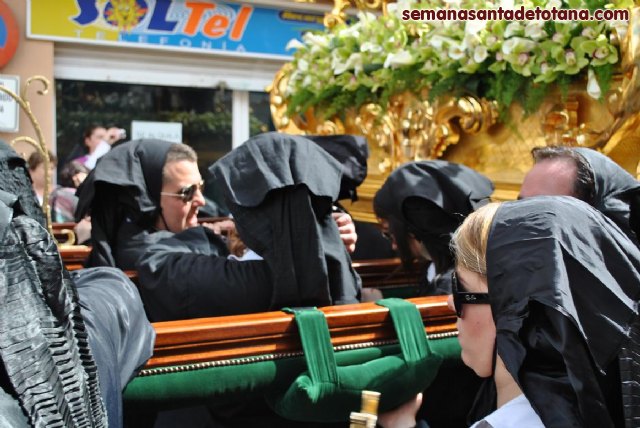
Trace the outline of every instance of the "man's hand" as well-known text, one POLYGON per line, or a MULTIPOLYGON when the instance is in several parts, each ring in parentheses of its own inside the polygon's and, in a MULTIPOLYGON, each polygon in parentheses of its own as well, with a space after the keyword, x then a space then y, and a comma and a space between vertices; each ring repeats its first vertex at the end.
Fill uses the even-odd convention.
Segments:
POLYGON ((223 220, 218 222, 210 223, 202 223, 201 226, 211 229, 215 233, 219 235, 226 235, 231 232, 235 230, 235 224, 233 220, 223 220))
POLYGON ((333 220, 335 220, 339 230, 341 238, 346 248, 349 253, 353 253, 356 247, 357 237, 355 226, 351 217, 349 214, 340 212, 336 212, 332 213, 333 220))

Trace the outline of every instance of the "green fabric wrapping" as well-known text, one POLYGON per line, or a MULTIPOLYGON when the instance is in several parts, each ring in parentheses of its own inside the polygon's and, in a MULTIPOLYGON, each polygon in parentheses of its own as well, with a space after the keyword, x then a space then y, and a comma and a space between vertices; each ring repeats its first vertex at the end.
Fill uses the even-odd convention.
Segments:
POLYGON ((273 410, 286 419, 310 422, 338 422, 348 420, 350 413, 359 409, 362 389, 381 392, 380 411, 389 410, 407 401, 427 387, 435 377, 443 358, 433 351, 425 334, 421 316, 414 304, 401 299, 382 299, 378 304, 389 308, 401 349, 401 354, 384 356, 361 364, 337 366, 324 314, 316 309, 296 311, 295 317, 300 333, 308 370, 297 377, 290 386, 279 394, 266 397, 273 410))

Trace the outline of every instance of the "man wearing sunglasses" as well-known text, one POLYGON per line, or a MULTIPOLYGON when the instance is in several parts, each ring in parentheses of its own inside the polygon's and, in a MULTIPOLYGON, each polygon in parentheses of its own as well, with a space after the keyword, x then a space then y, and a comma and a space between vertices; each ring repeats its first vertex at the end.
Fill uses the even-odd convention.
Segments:
MULTIPOLYGON (((198 210, 206 204, 202 192, 202 177, 199 171, 195 152, 186 145, 157 140, 137 140, 122 144, 110 151, 98 164, 79 191, 79 203, 76 217, 92 212, 92 252, 88 262, 89 266, 114 266, 126 270, 138 270, 141 292, 148 314, 153 321, 189 318, 222 314, 255 312, 261 309, 269 298, 268 291, 269 273, 260 259, 233 263, 227 261, 228 250, 221 238, 205 225, 198 227, 198 210), (207 292, 206 288, 210 289, 207 298, 197 298, 198 294, 207 292), (244 286, 225 288, 224 284, 240 284, 244 286), (215 307, 208 299, 216 295, 215 307)), ((334 217, 347 250, 352 250, 357 238, 352 220, 347 214, 337 213, 334 217)))

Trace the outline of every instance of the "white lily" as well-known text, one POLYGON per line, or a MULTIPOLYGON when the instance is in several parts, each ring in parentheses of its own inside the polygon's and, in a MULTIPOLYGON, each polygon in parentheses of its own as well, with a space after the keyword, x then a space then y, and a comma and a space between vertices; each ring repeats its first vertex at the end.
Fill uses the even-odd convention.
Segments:
POLYGON ((602 95, 600 87, 593 70, 589 68, 588 75, 587 92, 591 97, 595 99, 599 99, 602 95))
POLYGON ((548 10, 552 10, 555 6, 556 9, 561 9, 562 7, 562 1, 560 0, 550 0, 544 5, 544 9, 548 10))
POLYGON ((527 39, 518 37, 514 37, 505 41, 502 46, 502 52, 506 55, 513 53, 531 52, 535 48, 536 44, 535 42, 527 39))
POLYGON ((363 52, 379 53, 384 49, 378 44, 370 42, 364 42, 360 47, 360 51, 363 52))
POLYGON ((384 68, 394 67, 413 64, 415 61, 414 57, 407 51, 403 50, 396 53, 390 53, 387 57, 384 63, 384 68))
POLYGON ((478 63, 482 63, 488 56, 488 52, 486 47, 481 45, 476 47, 474 50, 473 57, 474 62, 478 63))
POLYGON ((515 21, 510 23, 509 23, 506 28, 504 33, 504 37, 507 38, 517 35, 521 34, 523 30, 523 25, 519 22, 515 21))
POLYGON ((294 38, 295 39, 291 39, 287 44, 285 48, 287 50, 304 48, 305 46, 302 42, 294 38))
POLYGON ((297 69, 298 71, 303 73, 308 71, 308 62, 305 60, 301 58, 300 58, 297 63, 297 69))
POLYGON ((524 35, 534 40, 539 40, 547 35, 544 31, 544 22, 540 21, 531 21, 526 24, 524 31, 524 35))

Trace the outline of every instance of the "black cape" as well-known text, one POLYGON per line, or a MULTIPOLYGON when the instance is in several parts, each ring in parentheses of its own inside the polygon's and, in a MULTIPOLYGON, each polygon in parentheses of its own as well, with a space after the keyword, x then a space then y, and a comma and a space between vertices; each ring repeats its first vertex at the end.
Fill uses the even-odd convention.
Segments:
POLYGON ((594 174, 595 182, 595 194, 592 202, 593 206, 612 220, 637 243, 640 236, 640 183, 634 177, 608 157, 594 150, 583 148, 574 149, 585 158, 590 165, 594 174))
POLYGON ((467 216, 478 208, 488 203, 495 187, 489 179, 464 165, 438 160, 407 163, 392 172, 374 198, 374 209, 377 216, 388 220, 403 259, 411 259, 406 244, 406 234, 411 233, 425 246, 435 265, 437 276, 427 288, 427 294, 447 294, 451 293, 450 272, 453 266, 453 258, 449 249, 451 235, 467 216))
POLYGON ((640 292, 640 251, 615 224, 585 203, 570 197, 538 197, 503 204, 496 213, 489 236, 487 251, 487 277, 492 311, 497 330, 497 352, 547 427, 613 427, 616 414, 621 412, 620 396, 621 386, 619 378, 611 375, 617 366, 617 358, 637 317, 640 292))
POLYGON ((220 183, 240 236, 246 245, 264 258, 272 273, 274 287, 271 302, 272 310, 285 306, 320 306, 358 302, 360 294, 360 280, 351 265, 351 260, 342 242, 335 221, 331 218, 332 204, 338 196, 340 187, 341 165, 327 153, 307 138, 276 133, 266 133, 252 138, 221 159, 210 168, 220 183))
POLYGON ((162 184, 162 172, 168 150, 174 143, 161 140, 134 140, 115 147, 102 157, 77 191, 78 203, 75 216, 77 222, 90 213, 92 226, 91 241, 92 251, 87 262, 87 266, 119 266, 114 256, 119 243, 126 243, 128 237, 118 236, 120 227, 124 222, 136 225, 142 231, 152 228, 158 214, 162 184))
POLYGON ((135 287, 121 271, 103 268, 78 271, 71 278, 63 264, 54 241, 43 226, 44 218, 36 199, 24 163, 11 148, 2 143, 0 147, 0 224, 0 259, 2 268, 0 272, 0 354, 2 362, 0 386, 18 401, 31 426, 106 426, 117 427, 122 425, 122 390, 128 381, 152 354, 155 332, 144 315, 140 298, 135 287))

